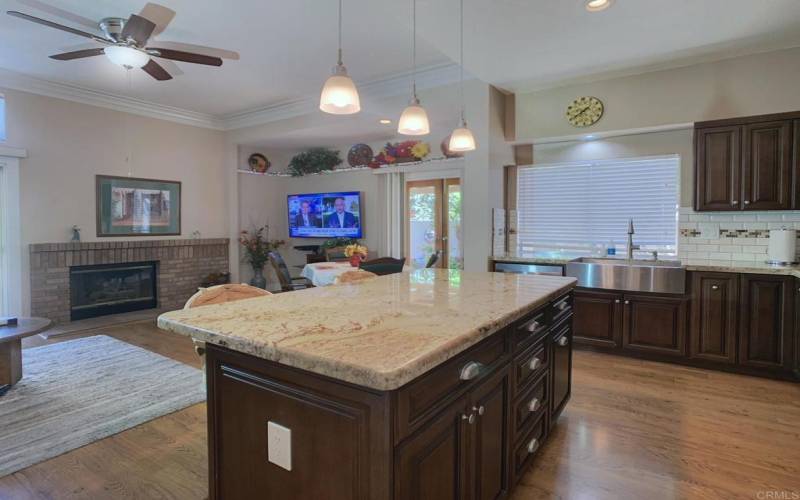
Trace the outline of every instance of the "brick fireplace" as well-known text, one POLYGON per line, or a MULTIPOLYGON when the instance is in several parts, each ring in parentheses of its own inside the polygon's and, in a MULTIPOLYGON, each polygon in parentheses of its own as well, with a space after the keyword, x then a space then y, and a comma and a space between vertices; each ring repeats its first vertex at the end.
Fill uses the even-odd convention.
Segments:
POLYGON ((91 266, 155 262, 157 307, 164 309, 177 309, 183 307, 184 303, 197 289, 204 277, 214 272, 228 272, 229 239, 215 239, 191 239, 31 244, 30 252, 31 315, 46 317, 58 323, 70 321, 72 306, 70 281, 76 270, 84 270, 91 266))

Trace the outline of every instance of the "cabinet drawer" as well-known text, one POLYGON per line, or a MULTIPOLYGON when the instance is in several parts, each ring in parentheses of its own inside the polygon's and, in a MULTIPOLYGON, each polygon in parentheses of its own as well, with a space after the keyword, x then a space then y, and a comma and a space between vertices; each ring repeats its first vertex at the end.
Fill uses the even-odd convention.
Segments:
POLYGON ((518 394, 537 377, 546 371, 549 360, 548 352, 544 337, 515 358, 514 363, 514 378, 516 393, 518 394))
POLYGON ((546 372, 532 386, 532 387, 519 396, 515 402, 512 411, 512 421, 513 441, 515 441, 523 436, 529 430, 531 425, 535 422, 542 416, 549 404, 549 378, 546 372))
POLYGON ((530 343, 539 339, 547 332, 550 322, 549 323, 546 307, 532 313, 513 328, 513 346, 515 350, 522 349, 530 343))
POLYGON ((416 379, 398 390, 397 395, 396 430, 396 443, 400 441, 444 405, 455 399, 476 382, 483 379, 506 361, 508 352, 506 336, 502 331, 494 335, 447 362, 416 379), (462 380, 462 372, 468 366, 479 367, 469 374, 468 380, 462 380))
POLYGON ((550 323, 553 324, 559 321, 564 317, 572 312, 573 308, 573 295, 570 293, 554 301, 549 307, 549 313, 550 323))
POLYGON ((517 442, 512 452, 512 474, 514 478, 512 484, 516 483, 520 476, 524 473, 526 468, 543 444, 545 437, 545 423, 546 417, 544 414, 534 425, 530 432, 517 442))

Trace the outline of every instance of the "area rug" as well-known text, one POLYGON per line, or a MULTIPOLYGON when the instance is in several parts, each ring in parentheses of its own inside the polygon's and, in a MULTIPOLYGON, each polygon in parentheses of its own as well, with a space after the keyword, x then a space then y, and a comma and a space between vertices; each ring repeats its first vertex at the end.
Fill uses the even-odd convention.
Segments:
POLYGON ((0 477, 159 417, 205 400, 202 372, 195 368, 107 336, 99 335, 23 350, 23 379, 0 398, 0 477))

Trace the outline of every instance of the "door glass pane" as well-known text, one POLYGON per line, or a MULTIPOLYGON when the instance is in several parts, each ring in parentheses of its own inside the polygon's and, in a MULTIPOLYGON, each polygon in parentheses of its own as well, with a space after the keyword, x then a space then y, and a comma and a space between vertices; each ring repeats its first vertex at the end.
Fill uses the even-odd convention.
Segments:
POLYGON ((436 241, 437 237, 436 230, 436 189, 434 185, 427 186, 409 186, 408 190, 409 258, 409 264, 416 268, 425 267, 427 261, 436 250, 436 241))
POLYGON ((463 269, 462 232, 462 196, 461 187, 458 180, 447 180, 447 237, 447 267, 451 269, 463 269))

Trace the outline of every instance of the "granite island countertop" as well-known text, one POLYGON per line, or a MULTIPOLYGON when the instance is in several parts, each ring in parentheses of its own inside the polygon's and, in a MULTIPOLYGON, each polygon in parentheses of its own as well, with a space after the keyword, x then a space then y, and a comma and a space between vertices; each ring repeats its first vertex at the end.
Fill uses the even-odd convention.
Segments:
POLYGON ((379 390, 394 390, 458 354, 533 310, 575 287, 575 278, 553 276, 424 269, 379 277, 358 283, 323 287, 165 313, 158 318, 159 328, 190 336, 195 339, 347 382, 379 390))

